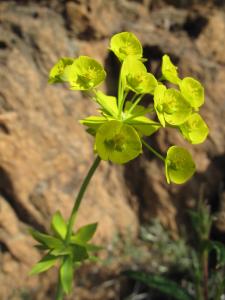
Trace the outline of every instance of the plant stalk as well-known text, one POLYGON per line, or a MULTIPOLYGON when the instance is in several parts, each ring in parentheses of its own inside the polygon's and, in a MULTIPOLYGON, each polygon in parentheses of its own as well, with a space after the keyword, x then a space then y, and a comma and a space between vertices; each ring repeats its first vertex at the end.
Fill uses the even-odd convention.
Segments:
MULTIPOLYGON (((82 201, 83 197, 92 177, 94 174, 101 161, 101 157, 97 156, 83 181, 78 194, 75 200, 73 208, 69 219, 68 222, 67 232, 65 240, 65 244, 68 244, 70 240, 72 233, 73 227, 76 217, 77 213, 82 201)), ((56 300, 62 300, 64 295, 64 294, 60 279, 60 275, 59 273, 58 285, 57 289, 56 300)))
POLYGON ((56 300, 62 300, 64 295, 63 289, 62 286, 60 279, 60 274, 59 276, 58 283, 56 296, 56 300))
POLYGON ((160 159, 164 162, 165 162, 165 158, 153 148, 142 139, 142 142, 148 150, 149 150, 154 154, 160 159))
POLYGON ((203 272, 203 286, 204 300, 208 300, 208 252, 209 251, 205 250, 202 255, 203 272))

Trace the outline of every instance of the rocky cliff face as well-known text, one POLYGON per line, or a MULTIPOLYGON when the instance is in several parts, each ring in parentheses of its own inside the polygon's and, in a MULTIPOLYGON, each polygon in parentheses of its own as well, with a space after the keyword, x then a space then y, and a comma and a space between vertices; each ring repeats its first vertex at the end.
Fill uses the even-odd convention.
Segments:
MULTIPOLYGON (((61 210, 64 216, 68 217, 73 201, 73 196, 78 190, 82 179, 93 159, 92 140, 77 121, 95 111, 95 105, 83 95, 69 90, 62 86, 51 86, 47 84, 48 71, 60 56, 90 55, 102 62, 110 73, 105 89, 113 94, 117 64, 113 56, 106 51, 109 39, 112 34, 121 31, 133 31, 140 39, 144 46, 145 57, 150 59, 149 67, 153 72, 158 73, 161 56, 167 52, 178 65, 183 76, 191 75, 202 81, 206 89, 206 104, 201 111, 210 128, 210 136, 204 145, 193 147, 185 143, 178 133, 173 131, 160 131, 153 139, 154 146, 164 152, 170 144, 186 145, 192 153, 197 163, 197 175, 187 184, 180 187, 166 185, 162 164, 148 153, 124 167, 115 167, 103 161, 87 193, 80 213, 79 224, 95 221, 99 222, 97 240, 107 244, 116 232, 126 232, 128 228, 135 237, 139 223, 157 217, 176 234, 177 230, 177 222, 182 218, 182 209, 198 197, 199 188, 202 183, 206 183, 206 195, 216 210, 219 205, 219 199, 223 200, 223 191, 225 162, 225 128, 224 124, 225 110, 225 13, 222 1, 210 1, 202 7, 199 1, 193 1, 192 7, 184 1, 117 1, 96 0, 92 1, 1 1, 0 6, 0 176, 0 283, 0 300, 18 299, 24 290, 28 290, 34 299, 49 299, 47 292, 56 279, 54 272, 35 278, 26 277, 31 266, 40 256, 27 232, 27 225, 48 231, 50 216, 57 210, 61 210)), ((223 209, 217 223, 220 230, 225 231, 223 209)), ((92 294, 78 298, 80 299, 94 299, 92 294)))

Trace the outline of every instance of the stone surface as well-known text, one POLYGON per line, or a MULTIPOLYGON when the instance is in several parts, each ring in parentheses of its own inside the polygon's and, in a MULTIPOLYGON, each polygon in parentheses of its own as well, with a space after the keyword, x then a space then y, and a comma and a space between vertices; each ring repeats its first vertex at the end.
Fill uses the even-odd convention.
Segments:
MULTIPOLYGON (((225 68, 224 45, 225 11, 211 4, 200 7, 198 1, 193 1, 194 6, 187 9, 185 3, 179 7, 167 5, 162 1, 156 3, 150 0, 138 1, 108 1, 100 0, 95 1, 47 1, 1 1, 0 6, 0 180, 0 287, 0 300, 21 299, 26 293, 33 299, 52 299, 52 292, 57 277, 54 271, 39 277, 28 277, 27 274, 33 263, 39 259, 40 253, 33 247, 34 243, 27 232, 28 225, 48 232, 51 215, 58 209, 68 218, 73 203, 73 199, 94 157, 92 138, 87 135, 78 120, 95 112, 95 105, 84 95, 69 90, 64 86, 51 86, 46 83, 49 70, 59 57, 66 56, 89 55, 104 63, 108 71, 112 72, 103 88, 111 92, 115 92, 117 64, 112 55, 107 53, 108 40, 113 33, 124 30, 133 31, 143 43, 145 57, 150 58, 149 68, 159 76, 160 60, 164 53, 168 53, 178 65, 182 76, 192 75, 202 81, 206 89, 206 103, 201 112, 210 127, 210 138, 201 146, 189 146, 175 130, 162 130, 149 140, 158 149, 165 153, 169 145, 175 144, 184 145, 191 151, 197 164, 197 174, 190 182, 183 186, 167 186, 162 163, 145 150, 143 156, 123 167, 113 166, 105 162, 102 163, 87 192, 79 215, 78 226, 88 222, 99 221, 99 227, 95 240, 106 245, 118 233, 126 234, 128 230, 135 237, 139 223, 147 222, 153 217, 158 217, 164 225, 171 229, 175 237, 179 232, 177 224, 182 221, 183 209, 199 197, 199 185, 206 184, 206 195, 214 210, 218 209, 220 196, 224 194, 223 188, 225 163, 225 128, 224 124, 225 110, 225 68)), ((218 230, 225 232, 223 206, 222 202, 217 224, 218 230)), ((78 299, 93 299, 92 292, 80 290, 78 299)), ((96 299, 115 299, 115 294, 111 294, 106 296, 96 292, 96 299)), ((166 1, 174 5, 176 1, 166 1)))

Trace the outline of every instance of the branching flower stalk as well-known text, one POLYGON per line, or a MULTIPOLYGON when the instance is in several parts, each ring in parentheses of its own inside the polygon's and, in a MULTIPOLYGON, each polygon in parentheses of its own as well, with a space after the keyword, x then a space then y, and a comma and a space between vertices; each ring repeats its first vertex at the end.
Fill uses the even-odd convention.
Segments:
POLYGON ((144 146, 161 160, 165 167, 166 181, 170 183, 182 184, 191 178, 195 171, 195 164, 190 153, 185 148, 174 145, 169 148, 165 157, 156 151, 145 139, 164 127, 172 127, 180 132, 187 141, 193 144, 203 143, 208 134, 208 127, 198 112, 204 101, 204 89, 199 81, 190 77, 180 78, 176 67, 171 61, 168 55, 164 55, 162 59, 162 76, 157 80, 154 75, 147 70, 144 62, 142 45, 136 36, 129 32, 121 32, 112 37, 110 43, 110 49, 117 57, 121 64, 118 87, 118 93, 117 98, 106 94, 96 88, 106 79, 106 72, 99 62, 87 56, 81 56, 77 58, 62 57, 52 68, 49 75, 49 83, 67 83, 71 90, 88 91, 94 101, 99 107, 99 114, 85 118, 79 121, 87 128, 87 132, 95 138, 94 151, 97 157, 84 180, 73 207, 69 220, 65 221, 61 213, 57 211, 53 216, 51 222, 52 234, 47 234, 31 229, 31 234, 38 243, 38 247, 46 252, 44 257, 33 267, 30 274, 36 274, 46 271, 57 264, 59 265, 59 281, 56 300, 62 300, 64 295, 72 292, 73 275, 75 270, 86 260, 97 259, 93 254, 100 248, 89 242, 97 229, 97 223, 86 225, 74 232, 75 221, 83 196, 90 181, 101 160, 110 161, 116 164, 124 164, 134 159, 140 155, 144 146), (140 104, 145 95, 152 95, 152 102, 147 107, 140 104), (166 81, 174 85, 174 88, 167 88, 166 81), (153 119, 149 118, 153 115, 153 119))

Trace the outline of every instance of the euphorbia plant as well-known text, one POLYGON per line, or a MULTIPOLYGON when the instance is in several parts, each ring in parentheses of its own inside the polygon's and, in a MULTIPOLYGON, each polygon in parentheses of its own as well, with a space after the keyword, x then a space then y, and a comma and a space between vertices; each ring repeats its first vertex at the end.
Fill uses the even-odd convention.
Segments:
POLYGON ((195 171, 195 164, 189 152, 182 147, 173 145, 168 150, 165 158, 146 142, 145 137, 149 137, 161 128, 168 127, 177 128, 186 140, 193 144, 203 143, 208 133, 208 128, 198 111, 200 107, 204 102, 204 90, 202 86, 196 79, 189 77, 181 79, 176 68, 171 61, 168 55, 164 55, 162 59, 162 76, 159 81, 145 68, 142 45, 134 34, 129 32, 123 32, 115 35, 111 38, 110 47, 121 63, 118 85, 118 97, 107 95, 96 88, 105 80, 106 72, 99 62, 87 56, 81 56, 77 58, 61 58, 50 71, 49 83, 67 83, 72 90, 88 91, 94 102, 98 103, 99 113, 93 116, 88 116, 80 121, 94 138, 94 150, 96 158, 83 182, 68 221, 64 220, 60 212, 56 212, 52 219, 52 235, 43 234, 35 230, 31 230, 33 237, 39 242, 38 246, 47 252, 43 259, 34 266, 31 273, 36 274, 47 270, 59 263, 59 279, 56 300, 63 299, 63 295, 71 292, 74 271, 84 260, 93 259, 92 252, 99 248, 89 242, 96 230, 98 224, 89 224, 74 232, 73 229, 76 217, 85 191, 91 179, 101 160, 111 161, 116 164, 124 164, 134 159, 140 155, 144 146, 164 162, 166 179, 168 183, 173 182, 177 184, 182 184, 192 177, 195 171), (140 104, 144 96, 149 94, 153 96, 153 106, 150 102, 147 107, 140 104), (166 81, 174 85, 174 88, 167 88, 166 81))

